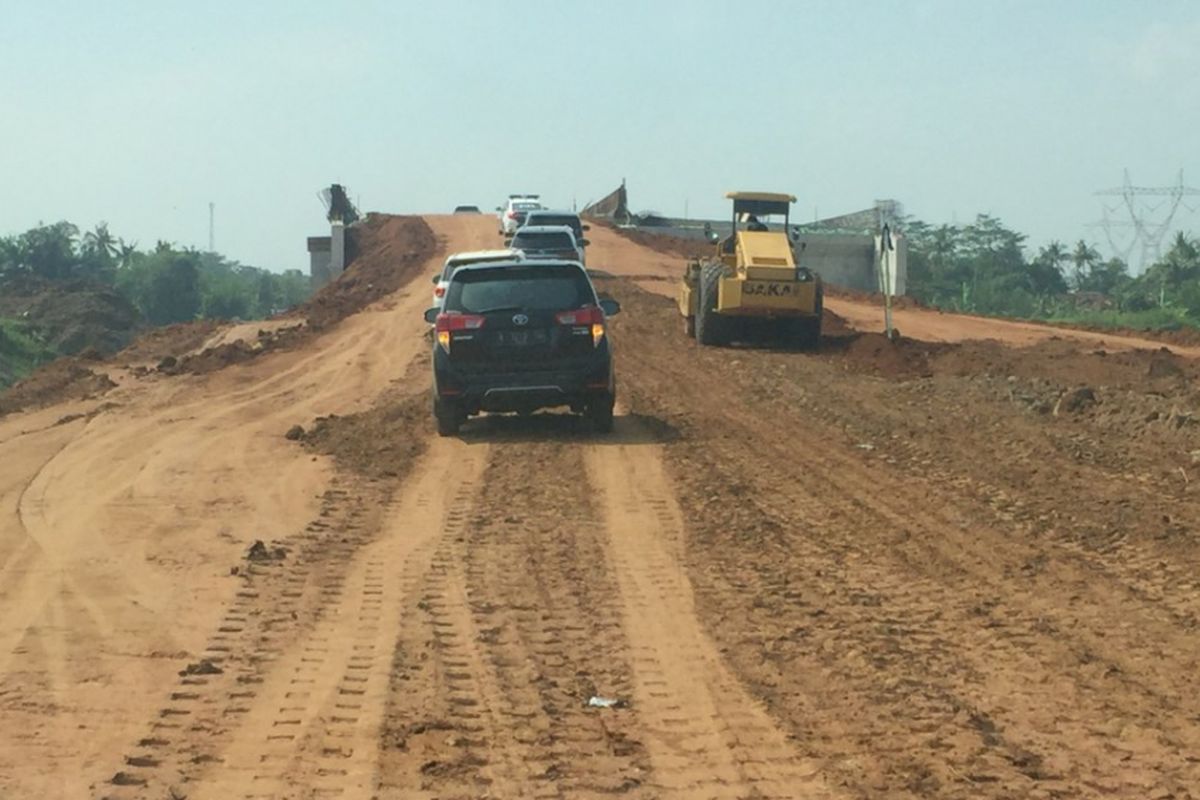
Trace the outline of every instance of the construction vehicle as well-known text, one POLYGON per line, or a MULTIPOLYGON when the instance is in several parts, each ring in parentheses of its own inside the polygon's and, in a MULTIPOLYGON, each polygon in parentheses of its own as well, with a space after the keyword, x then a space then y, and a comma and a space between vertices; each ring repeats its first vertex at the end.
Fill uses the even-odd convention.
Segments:
POLYGON ((725 196, 733 202, 731 234, 723 240, 714 230, 708 234, 716 249, 713 257, 689 260, 679 292, 678 302, 687 335, 694 336, 701 345, 724 345, 732 342, 768 339, 783 345, 816 346, 820 341, 823 294, 820 276, 797 263, 789 220, 790 205, 797 199, 789 194, 754 192, 729 192, 725 196), (782 228, 766 224, 766 218, 783 216, 782 228))

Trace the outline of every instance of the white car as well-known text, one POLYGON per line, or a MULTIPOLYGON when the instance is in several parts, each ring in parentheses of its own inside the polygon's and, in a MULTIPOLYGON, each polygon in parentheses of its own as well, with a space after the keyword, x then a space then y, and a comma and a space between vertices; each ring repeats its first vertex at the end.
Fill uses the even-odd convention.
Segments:
POLYGON ((432 275, 432 281, 435 285, 433 291, 433 306, 440 308, 444 301, 446 290, 452 276, 457 269, 465 265, 491 262, 522 261, 525 255, 519 249, 498 249, 492 250, 461 252, 453 254, 447 258, 441 271, 432 275))
POLYGON ((543 208, 537 195, 510 195, 505 205, 498 208, 499 233, 504 236, 511 236, 524 223, 526 215, 529 211, 543 208))

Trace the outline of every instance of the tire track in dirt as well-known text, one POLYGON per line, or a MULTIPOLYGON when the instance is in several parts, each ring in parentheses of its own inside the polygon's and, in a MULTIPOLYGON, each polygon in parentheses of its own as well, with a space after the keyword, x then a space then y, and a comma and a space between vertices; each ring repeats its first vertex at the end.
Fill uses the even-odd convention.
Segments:
POLYGON ((603 529, 592 507, 579 448, 554 439, 578 440, 561 419, 539 415, 531 420, 484 420, 466 439, 493 441, 481 492, 462 505, 462 515, 440 545, 415 613, 405 618, 394 669, 381 791, 407 797, 651 797, 642 786, 647 770, 636 708, 598 709, 585 706, 592 694, 628 697, 631 690, 628 650, 613 600, 617 594, 605 560, 603 529))
POLYGON ((183 703, 170 714, 189 717, 182 745, 171 743, 168 734, 177 723, 159 723, 147 741, 175 750, 173 770, 156 778, 127 769, 126 783, 148 782, 123 796, 158 797, 180 786, 192 798, 253 798, 286 796, 368 798, 374 794, 380 729, 393 651, 405 601, 427 569, 446 516, 455 504, 454 486, 474 486, 483 459, 454 442, 437 442, 399 496, 389 502, 382 484, 377 491, 348 498, 350 510, 343 519, 330 516, 314 524, 313 547, 275 580, 274 593, 252 590, 244 593, 255 610, 234 609, 205 657, 226 671, 224 675, 183 679, 192 689, 172 695, 183 703), (259 617, 259 630, 247 639, 247 622, 259 617), (235 654, 248 646, 252 652, 242 665, 235 654), (309 571, 309 558, 320 574, 309 571), (196 703, 207 710, 193 712, 196 703))
POLYGON ((351 481, 341 481, 325 492, 319 516, 300 534, 270 545, 268 549, 282 548, 286 555, 237 565, 240 587, 202 653, 180 673, 178 684, 164 701, 155 720, 136 743, 132 743, 115 773, 96 789, 101 796, 113 798, 159 798, 202 791, 210 773, 228 773, 231 768, 229 750, 272 684, 265 685, 286 656, 298 649, 320 647, 312 641, 336 605, 356 551, 378 533, 381 509, 388 501, 388 488, 381 485, 354 486, 351 481))
MULTIPOLYGON (((698 798, 794 798, 839 796, 827 786, 820 764, 802 756, 786 734, 723 664, 721 655, 700 625, 685 564, 683 519, 656 445, 589 446, 586 457, 590 479, 603 499, 610 553, 618 579, 626 629, 634 654, 635 701, 644 730, 643 738, 654 768, 652 788, 663 797, 698 798)), ((640 424, 627 417, 620 420, 619 431, 640 424)))

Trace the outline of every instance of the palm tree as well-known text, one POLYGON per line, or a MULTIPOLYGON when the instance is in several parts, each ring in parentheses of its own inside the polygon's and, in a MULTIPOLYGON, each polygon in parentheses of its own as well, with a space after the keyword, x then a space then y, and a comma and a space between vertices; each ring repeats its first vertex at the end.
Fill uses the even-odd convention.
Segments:
POLYGON ((82 238, 82 245, 85 250, 111 257, 115 257, 118 253, 117 240, 110 232, 106 222, 101 222, 96 225, 95 229, 84 234, 82 238))
POLYGON ((1083 240, 1079 240, 1076 245, 1070 257, 1074 266, 1073 279, 1073 285, 1076 291, 1087 290, 1088 282, 1095 264, 1099 261, 1101 256, 1097 250, 1089 245, 1083 240))
POLYGON ((135 257, 138 253, 137 248, 137 242, 127 242, 123 239, 117 239, 117 259, 119 268, 124 269, 130 267, 135 257))

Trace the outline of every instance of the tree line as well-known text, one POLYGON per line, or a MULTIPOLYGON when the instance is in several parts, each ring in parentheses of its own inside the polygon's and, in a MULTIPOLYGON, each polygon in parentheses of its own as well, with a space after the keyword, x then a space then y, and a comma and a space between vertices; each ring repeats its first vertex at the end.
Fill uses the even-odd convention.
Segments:
POLYGON ((53 281, 77 280, 112 287, 137 308, 148 324, 162 325, 204 318, 237 319, 260 319, 302 302, 311 294, 310 279, 298 269, 279 273, 241 264, 216 253, 202 252, 161 241, 145 250, 112 234, 104 222, 83 233, 75 225, 64 221, 38 226, 23 233, 0 238, 0 279, 27 276, 53 281))
POLYGON ((1140 327, 1171 327, 1200 324, 1200 240, 1178 233, 1167 252, 1141 275, 1131 277, 1127 264, 1119 258, 1105 258, 1092 246, 1081 239, 1073 247, 1054 240, 1030 254, 1025 247, 1026 237, 990 215, 980 215, 966 225, 932 225, 910 217, 903 226, 908 246, 907 292, 927 304, 949 310, 1028 318, 1104 321, 1140 327))

